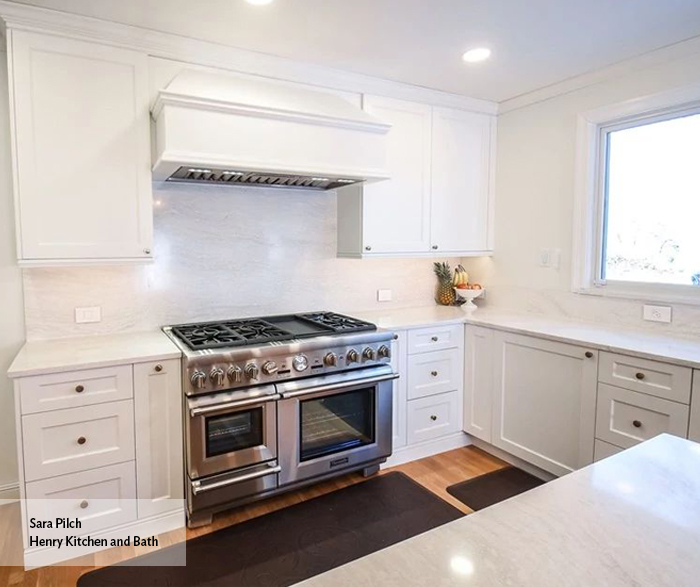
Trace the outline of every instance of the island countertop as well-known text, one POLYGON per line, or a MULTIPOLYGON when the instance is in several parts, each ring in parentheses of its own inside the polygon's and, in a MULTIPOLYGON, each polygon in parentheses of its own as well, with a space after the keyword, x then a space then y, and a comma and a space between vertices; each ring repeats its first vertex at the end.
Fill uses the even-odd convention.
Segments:
POLYGON ((303 587, 440 585, 564 587, 569 586, 698 586, 700 568, 700 444, 664 434, 640 445, 506 501, 475 513, 303 582, 303 587))

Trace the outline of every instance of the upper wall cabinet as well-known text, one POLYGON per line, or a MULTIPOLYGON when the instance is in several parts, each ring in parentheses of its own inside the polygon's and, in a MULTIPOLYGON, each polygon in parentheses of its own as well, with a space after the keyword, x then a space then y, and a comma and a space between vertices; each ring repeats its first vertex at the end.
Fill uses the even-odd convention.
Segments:
POLYGON ((392 179, 357 187, 345 188, 338 192, 338 255, 342 257, 463 255, 470 256, 490 254, 493 248, 493 175, 496 120, 493 116, 381 97, 364 96, 364 107, 372 115, 392 125, 388 135, 387 163, 392 179))
POLYGON ((147 260, 152 255, 152 209, 150 155, 150 123, 148 105, 148 57, 138 52, 72 39, 11 29, 8 36, 11 118, 13 136, 14 182, 19 264, 46 265, 61 263, 147 260))

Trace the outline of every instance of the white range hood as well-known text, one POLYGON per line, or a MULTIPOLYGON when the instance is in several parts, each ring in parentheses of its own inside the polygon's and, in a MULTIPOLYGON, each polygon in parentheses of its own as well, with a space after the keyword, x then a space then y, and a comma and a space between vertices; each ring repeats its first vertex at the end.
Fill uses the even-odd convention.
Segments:
POLYGON ((389 177, 385 167, 385 142, 390 126, 376 119, 340 96, 276 82, 187 70, 178 75, 158 96, 152 114, 156 124, 156 148, 152 179, 203 183, 326 190, 367 181, 381 180, 389 177))

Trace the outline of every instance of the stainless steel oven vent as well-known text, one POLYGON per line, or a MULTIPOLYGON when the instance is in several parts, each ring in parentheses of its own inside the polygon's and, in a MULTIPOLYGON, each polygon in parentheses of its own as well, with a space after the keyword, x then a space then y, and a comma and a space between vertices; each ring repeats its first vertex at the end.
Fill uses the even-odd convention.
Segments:
POLYGON ((210 167, 197 168, 182 166, 169 177, 168 181, 191 183, 200 183, 272 188, 299 189, 324 191, 331 190, 363 182, 363 180, 344 178, 297 175, 274 174, 270 173, 221 169, 210 167))

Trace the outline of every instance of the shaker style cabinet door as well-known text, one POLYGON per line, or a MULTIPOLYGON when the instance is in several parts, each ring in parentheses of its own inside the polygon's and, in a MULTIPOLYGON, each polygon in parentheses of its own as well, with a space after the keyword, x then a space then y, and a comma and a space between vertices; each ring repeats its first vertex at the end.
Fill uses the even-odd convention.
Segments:
POLYGON ((173 501, 183 499, 184 470, 183 465, 182 416, 182 399, 180 363, 179 359, 161 361, 134 365, 134 393, 137 487, 139 518, 142 518, 175 510, 183 505, 173 501))
POLYGON ((473 253, 490 250, 491 211, 491 175, 492 131, 495 127, 495 118, 488 115, 437 107, 433 109, 432 132, 431 245, 433 250, 444 253, 459 252, 473 253))
POLYGON ((431 128, 432 108, 428 105, 381 97, 364 96, 364 110, 381 120, 392 125, 387 141, 387 166, 392 179, 365 185, 363 197, 363 254, 368 255, 375 253, 426 253, 430 251, 430 179, 431 157, 431 128))
POLYGON ((562 475, 591 463, 593 459, 598 358, 598 352, 587 348, 520 335, 502 332, 494 332, 494 392, 492 441, 495 446, 556 475, 562 475))
POLYGON ((18 257, 27 264, 50 264, 56 261, 141 260, 150 258, 152 242, 152 210, 150 156, 150 124, 147 88, 147 56, 138 52, 60 37, 10 29, 8 43, 10 59, 11 124, 13 133, 14 185, 18 225, 18 257))
POLYGON ((493 352, 494 331, 490 329, 466 325, 465 329, 464 398, 464 431, 486 442, 492 442, 492 412, 493 390, 493 352))

